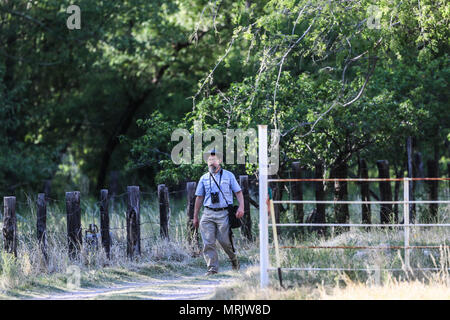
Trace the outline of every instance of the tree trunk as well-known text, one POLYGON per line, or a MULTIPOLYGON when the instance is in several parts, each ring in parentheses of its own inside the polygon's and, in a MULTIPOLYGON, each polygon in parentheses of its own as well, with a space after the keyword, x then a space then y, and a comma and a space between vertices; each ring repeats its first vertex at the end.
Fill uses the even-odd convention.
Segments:
MULTIPOLYGON (((281 200, 282 194, 282 183, 278 182, 271 182, 269 183, 271 190, 272 188, 272 196, 274 201, 278 201, 281 200)), ((276 223, 280 223, 280 204, 274 204, 274 211, 276 223)), ((270 174, 269 179, 277 179, 280 178, 276 175, 271 175, 270 174)))
MULTIPOLYGON (((392 204, 380 204, 380 223, 386 224, 396 220, 393 216, 392 204)), ((392 201, 392 194, 391 185, 390 181, 380 181, 379 184, 381 201, 392 201)), ((380 160, 376 161, 379 172, 379 178, 389 178, 389 162, 386 160, 380 160)))
MULTIPOLYGON (((408 136, 406 144, 407 150, 407 165, 408 177, 410 178, 414 177, 414 172, 413 147, 413 138, 408 136)), ((408 185, 409 187, 409 198, 411 201, 415 199, 414 196, 415 183, 414 181, 410 181, 408 185)), ((409 218, 411 224, 414 221, 415 217, 415 204, 410 204, 409 207, 409 212, 410 216, 409 218)))
MULTIPOLYGON (((301 181, 293 182, 291 192, 292 196, 292 200, 303 201, 303 184, 301 181)), ((294 204, 293 209, 294 207, 293 214, 295 223, 303 223, 304 219, 304 208, 303 204, 294 204)), ((299 162, 292 162, 293 179, 302 179, 302 168, 299 162)), ((303 233, 303 227, 299 230, 303 233)))
MULTIPOLYGON (((334 181, 334 201, 346 201, 348 197, 347 181, 334 181)), ((335 204, 334 209, 336 222, 345 224, 349 222, 349 213, 348 204, 335 204)), ((332 178, 347 178, 347 174, 348 168, 345 162, 332 169, 332 175, 331 173, 332 178)), ((344 227, 340 227, 335 229, 338 233, 345 230, 349 229, 344 227)))
MULTIPOLYGON (((448 178, 450 178, 450 163, 447 163, 448 178)), ((450 179, 448 183, 449 185, 448 190, 450 190, 450 179)))
MULTIPOLYGON (((416 152, 414 153, 413 162, 413 177, 416 178, 423 178, 424 176, 424 171, 423 167, 422 156, 420 152, 416 152)), ((422 192, 423 181, 412 181, 412 199, 410 193, 410 200, 415 200, 415 196, 416 192, 422 192)), ((410 222, 415 220, 416 214, 417 216, 416 204, 412 204, 411 211, 411 215, 410 222)))
POLYGON ((51 192, 51 188, 52 180, 50 179, 46 179, 44 182, 44 194, 46 198, 50 197, 51 192))
MULTIPOLYGON (((325 223, 325 204, 316 204, 316 219, 312 219, 317 223, 325 223)), ((317 181, 315 184, 315 197, 317 201, 325 201, 325 194, 323 182, 317 181)), ((317 162, 315 165, 315 179, 323 179, 324 168, 323 163, 317 162)), ((326 230, 325 227, 315 227, 311 229, 321 235, 324 235, 326 230)))
POLYGON ((140 99, 136 101, 131 101, 123 113, 117 118, 119 119, 118 123, 115 127, 115 131, 113 133, 109 138, 106 144, 105 148, 101 157, 100 167, 99 172, 97 178, 97 190, 101 190, 101 189, 106 187, 105 184, 106 176, 110 161, 113 153, 119 142, 119 136, 126 134, 138 109, 145 101, 147 97, 147 93, 140 99))
MULTIPOLYGON (((399 201, 399 195, 400 191, 401 181, 395 181, 394 192, 394 201, 399 201)), ((398 204, 394 204, 394 211, 395 223, 398 223, 398 218, 399 206, 398 204)), ((396 172, 396 178, 403 178, 403 170, 399 171, 396 172)))
MULTIPOLYGON (((427 163, 428 173, 428 177, 435 178, 439 176, 439 172, 438 162, 434 160, 428 160, 427 163)), ((438 181, 434 180, 430 180, 432 181, 428 181, 429 197, 430 200, 437 201, 438 199, 438 181)), ((431 222, 437 223, 438 217, 438 204, 429 204, 429 210, 426 221, 431 222)))
POLYGON ((111 193, 110 197, 115 197, 119 192, 119 171, 115 170, 114 170, 110 172, 110 184, 109 182, 110 187, 109 189, 111 193))
POLYGON ((244 201, 244 210, 243 223, 241 227, 241 230, 244 235, 248 241, 252 241, 253 240, 252 233, 252 224, 250 212, 249 191, 248 175, 242 175, 240 176, 239 177, 239 182, 243 193, 244 201))
MULTIPOLYGON (((371 224, 371 209, 370 204, 362 204, 362 223, 365 224, 371 224)), ((361 200, 364 201, 370 201, 369 182, 365 181, 367 182, 361 182, 360 186, 361 196, 361 200)), ((368 169, 366 161, 362 158, 359 162, 359 166, 360 178, 368 179, 368 169)))
MULTIPOLYGON (((97 190, 104 188, 105 180, 110 161, 113 153, 119 142, 118 136, 128 133, 127 132, 133 122, 132 121, 140 107, 144 104, 148 97, 152 94, 155 87, 160 82, 169 66, 171 65, 168 64, 161 66, 155 74, 148 89, 143 92, 141 96, 135 99, 130 96, 128 104, 121 116, 118 117, 118 122, 114 127, 116 129, 109 137, 101 157, 100 167, 97 179, 97 190)), ((173 57, 176 57, 180 51, 194 43, 189 41, 185 41, 173 44, 174 52, 173 57)), ((199 31, 196 43, 209 31, 199 31)))

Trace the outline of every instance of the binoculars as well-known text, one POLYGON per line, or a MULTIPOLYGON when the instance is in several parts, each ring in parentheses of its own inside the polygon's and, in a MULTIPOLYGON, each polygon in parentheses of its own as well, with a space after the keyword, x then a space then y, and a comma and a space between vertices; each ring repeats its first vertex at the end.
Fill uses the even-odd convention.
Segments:
POLYGON ((217 192, 211 192, 211 202, 214 204, 219 203, 220 199, 219 201, 219 193, 217 192))

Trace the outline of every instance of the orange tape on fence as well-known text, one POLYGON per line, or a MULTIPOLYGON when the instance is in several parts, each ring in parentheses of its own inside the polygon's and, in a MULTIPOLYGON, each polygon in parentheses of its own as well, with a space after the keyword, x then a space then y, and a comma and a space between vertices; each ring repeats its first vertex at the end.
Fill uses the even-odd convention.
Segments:
MULTIPOLYGON (((312 178, 310 179, 269 179, 266 181, 271 182, 293 182, 298 181, 296 182, 307 181, 313 181, 317 182, 322 181, 328 182, 335 181, 365 181, 369 182, 374 181, 374 182, 379 181, 404 181, 404 178, 334 178, 322 179, 316 178, 312 178)), ((450 178, 408 178, 408 180, 415 181, 421 180, 432 181, 449 181, 450 179, 450 178)))
POLYGON ((450 246, 446 245, 442 245, 440 246, 406 246, 408 247, 402 246, 388 246, 384 247, 362 246, 279 246, 280 249, 290 249, 294 248, 299 249, 370 249, 374 250, 395 249, 432 249, 447 248, 450 246))

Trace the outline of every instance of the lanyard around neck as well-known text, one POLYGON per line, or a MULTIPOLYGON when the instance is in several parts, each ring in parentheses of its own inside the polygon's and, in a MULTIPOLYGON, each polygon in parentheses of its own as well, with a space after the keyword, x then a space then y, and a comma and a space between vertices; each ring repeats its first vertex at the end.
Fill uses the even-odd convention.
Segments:
MULTIPOLYGON (((221 167, 220 172, 219 187, 221 183, 222 175, 223 171, 221 167)), ((211 174, 210 172, 209 178, 210 186, 210 187, 212 191, 211 178, 211 174)))

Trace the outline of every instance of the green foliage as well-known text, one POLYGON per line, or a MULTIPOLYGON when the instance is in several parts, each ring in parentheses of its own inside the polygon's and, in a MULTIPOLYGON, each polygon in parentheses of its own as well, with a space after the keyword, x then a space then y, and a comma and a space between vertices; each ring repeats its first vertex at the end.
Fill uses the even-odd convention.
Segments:
MULTIPOLYGON (((193 120, 202 120, 203 129, 216 128, 223 132, 228 128, 246 130, 264 122, 281 131, 281 166, 288 166, 290 160, 296 159, 311 167, 318 159, 331 169, 343 162, 355 163, 356 157, 384 157, 399 168, 404 166, 404 144, 407 136, 415 136, 419 148, 426 156, 446 160, 450 118, 448 111, 449 49, 449 4, 444 0, 338 2, 297 0, 147 1, 143 0, 99 1, 80 0, 82 30, 68 30, 66 25, 68 1, 45 0, 33 3, 22 0, 3 2, 0 7, 0 190, 14 194, 18 189, 41 190, 45 179, 51 179, 60 193, 67 186, 78 188, 84 176, 91 188, 109 186, 108 173, 113 170, 121 171, 120 183, 176 184, 199 177, 204 166, 173 165, 170 159, 171 147, 170 134, 176 128, 193 129, 193 120), (374 3, 380 12, 379 24, 372 28, 369 8, 374 3), (78 168, 67 170, 67 158, 78 168)), ((254 174, 257 168, 249 164, 229 167, 242 173, 254 174)))
MULTIPOLYGON (((440 7, 424 2, 419 9, 414 2, 386 1, 376 4, 382 13, 379 28, 368 28, 366 21, 370 1, 359 2, 348 7, 346 3, 335 3, 296 1, 270 1, 264 7, 264 13, 255 17, 235 30, 235 35, 244 30, 242 40, 252 40, 252 45, 247 44, 244 49, 253 55, 252 63, 254 72, 239 82, 232 82, 225 92, 219 83, 211 82, 204 90, 203 98, 185 118, 186 126, 197 118, 203 121, 203 128, 216 128, 223 132, 228 128, 256 128, 257 124, 266 123, 273 129, 278 129, 282 132, 280 161, 282 166, 295 159, 312 168, 316 161, 321 161, 329 168, 337 167, 342 163, 356 161, 356 156, 369 157, 382 157, 405 169, 405 141, 408 136, 414 136, 425 150, 443 147, 449 130, 448 95, 448 27, 448 4, 442 2, 440 7), (252 23, 252 28, 244 29, 252 23)), ((247 174, 256 173, 255 168, 247 168, 247 174)))
MULTIPOLYGON (((135 123, 136 119, 149 117, 156 109, 174 121, 192 107, 191 102, 185 98, 192 95, 195 84, 209 67, 225 44, 216 44, 216 37, 227 38, 233 26, 229 24, 230 12, 213 17, 214 9, 210 4, 204 13, 205 1, 150 1, 138 0, 116 1, 94 1, 82 0, 75 3, 81 8, 81 30, 68 30, 66 25, 68 1, 45 0, 33 3, 21 0, 4 2, 0 6, 1 33, 0 38, 0 170, 1 190, 14 194, 19 187, 40 191, 46 179, 63 188, 65 183, 79 189, 77 181, 71 181, 71 176, 62 174, 60 165, 68 155, 73 158, 78 170, 88 178, 93 191, 100 170, 122 170, 129 161, 130 149, 117 143, 119 136, 128 135, 133 138, 137 137, 140 129, 135 123), (215 26, 206 30, 214 18, 215 26), (205 32, 200 40, 199 32, 205 32), (198 39, 193 35, 196 29, 198 39)), ((124 177, 122 184, 131 183, 142 171, 137 170, 124 177)), ((146 170, 152 182, 155 170, 146 170)), ((223 1, 222 6, 227 7, 233 1, 223 1)), ((228 82, 224 74, 223 83, 228 82)), ((59 193, 67 190, 54 190, 59 193)))

